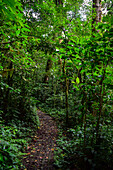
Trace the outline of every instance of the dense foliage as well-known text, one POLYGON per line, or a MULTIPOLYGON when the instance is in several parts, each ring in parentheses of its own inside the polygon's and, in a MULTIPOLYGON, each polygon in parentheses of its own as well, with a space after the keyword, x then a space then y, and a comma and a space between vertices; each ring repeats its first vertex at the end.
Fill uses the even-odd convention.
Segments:
POLYGON ((0 24, 1 28, 0 33, 0 116, 0 169, 20 169, 21 165, 20 161, 20 157, 26 144, 26 137, 32 127, 35 131, 39 125, 39 119, 37 115, 37 107, 46 112, 56 119, 60 130, 59 135, 57 151, 55 153, 55 164, 58 168, 65 169, 69 168, 92 169, 112 169, 113 163, 113 102, 113 24, 112 1, 107 1, 102 3, 103 8, 107 8, 107 14, 102 16, 101 23, 97 18, 96 4, 94 11, 90 2, 84 6, 86 14, 84 16, 82 11, 83 1, 79 0, 74 1, 70 0, 63 1, 59 0, 44 1, 18 0, 2 0, 0 3, 0 24))

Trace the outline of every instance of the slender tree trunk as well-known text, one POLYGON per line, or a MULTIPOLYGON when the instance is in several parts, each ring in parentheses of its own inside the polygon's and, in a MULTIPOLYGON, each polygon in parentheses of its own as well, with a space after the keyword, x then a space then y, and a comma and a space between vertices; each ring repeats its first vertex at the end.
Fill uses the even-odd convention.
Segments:
POLYGON ((45 74, 43 83, 47 83, 49 79, 49 72, 52 67, 52 60, 49 58, 47 62, 46 69, 46 73, 45 74))
POLYGON ((95 24, 98 24, 96 23, 101 22, 101 1, 103 0, 93 0, 93 4, 92 8, 93 6, 92 15, 93 15, 92 18, 92 32, 93 32, 97 31, 95 29, 95 24))
MULTIPOLYGON (((9 92, 9 87, 12 87, 12 76, 10 76, 10 71, 8 72, 7 85, 9 86, 6 90, 5 96, 4 99, 4 103, 3 101, 4 105, 3 109, 4 115, 4 120, 8 111, 8 108, 10 100, 10 92, 9 94, 10 90, 9 92)), ((10 70, 12 70, 13 66, 12 62, 10 62, 9 69, 10 70)))
MULTIPOLYGON (((96 31, 95 24, 97 24, 99 22, 101 22, 101 4, 102 0, 93 0, 93 6, 92 6, 93 8, 92 13, 92 36, 95 37, 95 35, 93 35, 93 33, 99 32, 98 31, 97 29, 96 31)), ((100 97, 99 103, 100 101, 99 111, 97 120, 96 131, 96 143, 98 146, 99 140, 98 141, 99 137, 99 129, 100 119, 102 111, 102 106, 103 100, 102 93, 103 79, 102 82, 100 85, 101 86, 100 89, 100 95, 99 93, 100 97)))
POLYGON ((66 62, 64 58, 63 68, 63 72, 65 80, 65 101, 66 115, 66 126, 68 126, 69 120, 68 121, 69 117, 69 109, 68 98, 69 84, 69 80, 68 80, 65 68, 66 62))
POLYGON ((100 120, 102 113, 103 99, 103 82, 105 78, 105 74, 106 70, 104 68, 104 73, 102 78, 100 82, 100 87, 101 85, 100 90, 100 94, 99 107, 99 113, 96 127, 96 142, 98 145, 99 141, 98 143, 99 135, 99 128, 100 120))
POLYGON ((87 123, 86 119, 87 111, 87 92, 85 95, 85 104, 84 102, 85 106, 84 121, 84 149, 86 145, 86 127, 87 123))
MULTIPOLYGON (((82 103, 82 111, 81 109, 82 113, 81 122, 81 128, 83 125, 84 115, 85 109, 84 111, 85 98, 85 94, 86 96, 85 91, 85 86, 83 86, 81 90, 82 90, 83 97, 82 98, 81 105, 82 103)), ((85 80, 86 76, 84 71, 83 78, 83 82, 85 85, 85 80)))
POLYGON ((56 5, 63 5, 63 4, 62 0, 55 0, 56 5))

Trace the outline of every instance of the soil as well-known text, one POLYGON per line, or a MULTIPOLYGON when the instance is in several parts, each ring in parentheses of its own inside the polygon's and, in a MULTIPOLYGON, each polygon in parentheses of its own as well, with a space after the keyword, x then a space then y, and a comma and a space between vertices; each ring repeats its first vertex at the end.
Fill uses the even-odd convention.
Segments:
POLYGON ((50 116, 45 113, 44 113, 39 110, 38 109, 38 114, 40 122, 40 127, 37 132, 35 136, 33 137, 31 142, 27 148, 27 152, 26 150, 27 156, 23 158, 23 165, 25 166, 24 170, 55 170, 54 163, 54 151, 56 148, 57 129, 56 123, 50 116))

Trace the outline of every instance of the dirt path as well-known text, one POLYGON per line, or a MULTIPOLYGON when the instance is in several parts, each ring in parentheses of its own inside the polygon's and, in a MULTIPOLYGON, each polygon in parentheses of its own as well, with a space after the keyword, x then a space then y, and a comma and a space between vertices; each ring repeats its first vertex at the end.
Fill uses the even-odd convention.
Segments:
POLYGON ((23 163, 26 168, 26 170, 53 170, 55 169, 53 165, 54 160, 53 159, 54 152, 56 145, 57 129, 55 121, 49 116, 46 114, 40 111, 38 111, 38 115, 40 120, 40 128, 37 132, 36 136, 33 139, 31 145, 28 146, 27 155, 27 157, 23 159, 23 163))

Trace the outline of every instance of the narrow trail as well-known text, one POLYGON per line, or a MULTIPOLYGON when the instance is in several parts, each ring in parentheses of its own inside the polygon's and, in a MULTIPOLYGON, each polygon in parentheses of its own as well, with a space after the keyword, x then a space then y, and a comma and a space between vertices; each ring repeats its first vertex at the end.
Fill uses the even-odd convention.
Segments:
POLYGON ((24 165, 26 170, 53 170, 55 169, 53 164, 54 160, 53 158, 54 154, 54 151, 56 147, 57 129, 57 127, 55 121, 48 115, 38 110, 38 114, 40 122, 40 130, 39 128, 36 134, 32 140, 31 144, 28 147, 27 151, 27 155, 28 156, 24 157, 23 162, 24 165))

